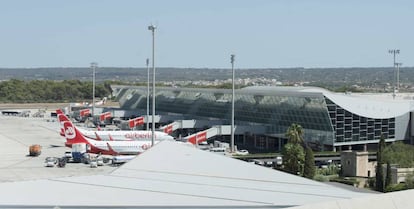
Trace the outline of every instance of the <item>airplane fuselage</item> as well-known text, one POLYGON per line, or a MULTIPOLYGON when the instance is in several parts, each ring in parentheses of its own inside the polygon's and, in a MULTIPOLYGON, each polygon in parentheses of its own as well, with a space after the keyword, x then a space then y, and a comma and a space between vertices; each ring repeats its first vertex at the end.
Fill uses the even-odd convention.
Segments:
MULTIPOLYGON (((86 151, 90 153, 115 155, 124 154, 137 154, 143 152, 147 149, 151 147, 151 140, 144 140, 136 141, 138 140, 120 141, 100 141, 87 138, 70 122, 64 122, 64 130, 65 136, 67 140, 65 145, 71 148, 73 144, 85 144, 86 148, 86 151)), ((154 144, 159 142, 161 140, 155 140, 154 144)))
MULTIPOLYGON (((130 154, 132 155, 141 153, 151 147, 151 141, 104 141, 88 140, 90 149, 89 148, 88 152, 95 153, 107 154, 111 155, 118 154, 130 154)), ((158 141, 154 141, 154 144, 160 142, 158 141)))
MULTIPOLYGON (((82 129, 80 129, 81 133, 85 136, 89 138, 98 140, 107 141, 126 141, 130 140, 137 141, 151 141, 152 139, 152 132, 150 131, 93 131, 82 129)), ((155 131, 155 139, 153 140, 158 140, 173 139, 173 137, 163 132, 155 131)))

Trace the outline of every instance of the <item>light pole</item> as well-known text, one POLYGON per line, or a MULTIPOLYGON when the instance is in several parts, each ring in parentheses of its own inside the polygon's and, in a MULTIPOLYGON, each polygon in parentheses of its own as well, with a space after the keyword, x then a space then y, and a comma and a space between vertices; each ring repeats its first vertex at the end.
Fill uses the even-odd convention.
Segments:
POLYGON ((152 90, 152 131, 151 146, 155 145, 154 144, 155 134, 155 32, 156 26, 152 25, 148 26, 148 30, 151 30, 152 32, 152 65, 153 73, 152 90))
POLYGON ((150 79, 149 62, 149 58, 146 59, 147 73, 147 103, 146 120, 147 120, 146 123, 146 129, 148 132, 149 128, 149 105, 150 89, 149 81, 150 79))
POLYGON ((399 70, 400 72, 400 66, 402 66, 402 63, 395 63, 395 64, 397 68, 397 90, 399 93, 400 85, 400 75, 399 70))
POLYGON ((393 72, 394 76, 393 83, 394 87, 393 94, 393 98, 395 99, 396 83, 396 71, 395 73, 396 69, 395 70, 396 66, 396 54, 399 54, 400 52, 400 50, 398 49, 392 49, 388 51, 391 54, 393 54, 393 70, 394 74, 393 72))
POLYGON ((235 55, 233 54, 231 54, 231 58, 232 72, 232 99, 231 116, 231 152, 233 153, 235 152, 234 139, 234 109, 235 91, 235 76, 234 67, 235 55))
POLYGON ((92 101, 92 116, 93 118, 95 111, 94 113, 95 107, 95 72, 98 64, 96 62, 92 62, 91 65, 91 67, 93 71, 93 86, 92 101))

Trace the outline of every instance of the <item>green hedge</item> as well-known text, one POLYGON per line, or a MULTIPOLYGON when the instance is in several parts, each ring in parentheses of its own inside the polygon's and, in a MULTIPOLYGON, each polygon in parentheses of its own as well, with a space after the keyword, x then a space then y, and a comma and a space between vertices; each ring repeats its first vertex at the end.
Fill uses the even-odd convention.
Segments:
POLYGON ((402 183, 399 184, 391 185, 386 188, 385 191, 386 192, 391 192, 405 190, 407 189, 406 184, 402 183))
POLYGON ((355 185, 359 183, 359 181, 357 179, 353 178, 335 178, 331 179, 332 182, 336 182, 345 184, 354 186, 355 185))

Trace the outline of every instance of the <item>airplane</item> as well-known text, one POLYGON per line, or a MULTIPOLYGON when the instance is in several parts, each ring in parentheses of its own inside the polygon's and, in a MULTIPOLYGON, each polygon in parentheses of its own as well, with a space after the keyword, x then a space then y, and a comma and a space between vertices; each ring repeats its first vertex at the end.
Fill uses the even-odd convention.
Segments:
MULTIPOLYGON (((63 123, 66 140, 65 146, 70 147, 74 144, 86 144, 87 150, 88 153, 110 155, 133 155, 141 153, 151 147, 151 141, 133 141, 135 140, 129 141, 99 141, 91 139, 86 138, 73 123, 69 121, 62 122, 63 123)), ((157 143, 161 140, 158 140, 153 143, 157 143)))
MULTIPOLYGON (((141 141, 151 141, 152 137, 152 131, 144 131, 140 130, 132 131, 92 131, 84 129, 78 128, 79 131, 86 137, 92 139, 104 141, 126 141, 130 140, 141 141)), ((155 131, 155 140, 175 139, 174 138, 166 133, 159 131, 155 131)), ((70 121, 68 117, 66 115, 62 114, 58 114, 58 120, 62 126, 61 130, 60 135, 64 136, 63 127, 63 122, 68 121, 70 121)))
MULTIPOLYGON (((70 121, 68 117, 59 109, 57 110, 56 111, 57 115, 57 119, 60 124, 61 128, 60 129, 60 135, 64 137, 65 137, 63 125, 63 122, 68 121, 70 121)), ((87 132, 90 131, 85 129, 79 128, 81 132, 87 132)))
MULTIPOLYGON (((93 106, 92 104, 94 103, 83 102, 81 103, 71 103, 71 106, 82 107, 91 107, 93 106)), ((95 106, 98 106, 106 104, 107 100, 107 97, 105 97, 100 101, 95 102, 95 106)))
MULTIPOLYGON (((95 102, 95 104, 96 106, 103 105, 106 103, 107 99, 107 97, 104 97, 101 101, 95 102)), ((91 107, 94 105, 90 104, 87 106, 91 107)))

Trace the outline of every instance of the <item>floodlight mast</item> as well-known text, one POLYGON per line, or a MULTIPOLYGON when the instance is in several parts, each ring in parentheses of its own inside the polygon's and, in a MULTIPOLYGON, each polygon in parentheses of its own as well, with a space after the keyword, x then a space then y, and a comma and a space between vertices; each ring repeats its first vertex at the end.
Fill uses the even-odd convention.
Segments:
POLYGON ((146 119, 146 129, 148 132, 149 128, 149 105, 150 89, 150 79, 149 62, 149 58, 146 59, 147 75, 147 102, 146 119))
POLYGON ((394 71, 393 76, 394 74, 393 83, 393 93, 392 95, 395 100, 396 92, 396 54, 399 54, 400 52, 400 50, 398 49, 392 49, 388 51, 391 54, 393 54, 393 73, 394 71))
POLYGON ((401 91, 400 90, 400 68, 402 65, 402 63, 395 63, 397 68, 397 92, 401 91))
POLYGON ((231 149, 231 153, 234 153, 235 152, 234 137, 234 125, 235 127, 234 120, 234 112, 235 94, 235 73, 234 69, 235 55, 233 54, 231 54, 231 58, 232 72, 232 99, 231 116, 231 149))
POLYGON ((152 25, 148 26, 148 30, 152 31, 152 69, 153 73, 152 84, 152 129, 151 146, 155 145, 154 144, 155 136, 155 96, 155 34, 156 26, 152 25))
POLYGON ((94 116, 95 110, 95 75, 96 69, 98 65, 96 62, 93 62, 90 64, 93 71, 93 75, 91 76, 93 76, 92 80, 93 84, 92 101, 92 117, 94 116))

